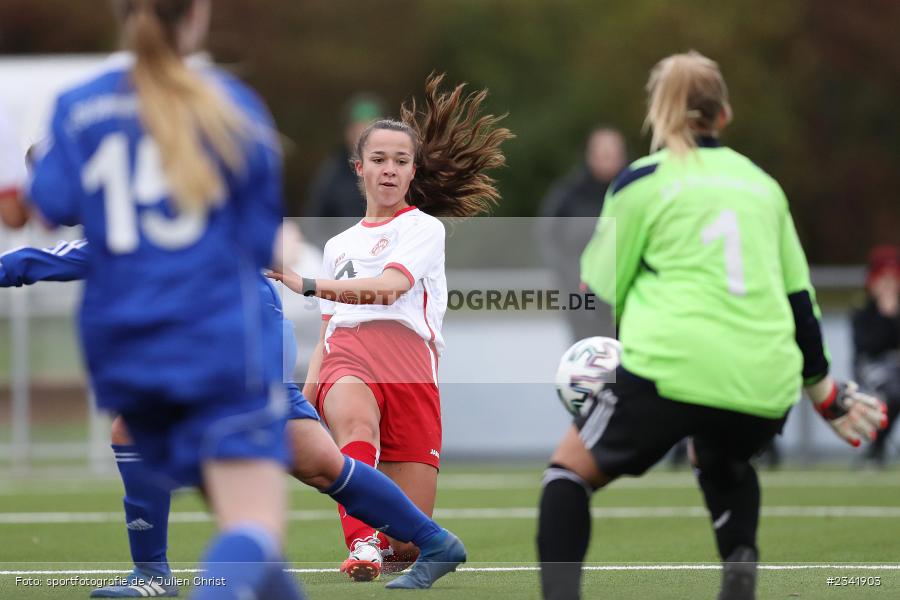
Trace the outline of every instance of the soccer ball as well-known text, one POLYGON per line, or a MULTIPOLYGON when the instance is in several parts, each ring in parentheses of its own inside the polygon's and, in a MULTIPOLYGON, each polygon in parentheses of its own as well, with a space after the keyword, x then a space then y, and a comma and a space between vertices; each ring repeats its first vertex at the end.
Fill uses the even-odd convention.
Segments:
POLYGON ((573 345, 563 354, 558 367, 555 380, 558 397, 568 412, 575 416, 580 415, 583 407, 589 398, 595 397, 603 388, 606 383, 614 380, 614 372, 620 363, 621 345, 616 339, 596 336, 580 340, 573 345))

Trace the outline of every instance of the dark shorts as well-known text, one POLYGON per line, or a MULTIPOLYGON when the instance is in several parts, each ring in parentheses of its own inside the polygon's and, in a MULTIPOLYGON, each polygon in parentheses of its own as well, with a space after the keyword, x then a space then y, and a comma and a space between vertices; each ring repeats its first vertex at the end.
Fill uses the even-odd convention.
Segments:
POLYGON ((296 383, 286 383, 285 388, 287 393, 288 407, 287 420, 302 419, 310 419, 318 421, 320 420, 318 413, 309 401, 305 397, 296 383))
POLYGON ((677 443, 686 437, 693 437, 696 446, 736 461, 747 461, 783 429, 788 413, 778 419, 769 419, 742 413, 671 400, 660 396, 654 382, 635 375, 620 367, 616 370, 616 381, 602 390, 587 413, 577 418, 575 424, 583 441, 592 454, 600 470, 607 476, 641 475, 662 458, 677 443))
POLYGON ((220 396, 186 404, 173 403, 162 397, 148 397, 133 410, 123 411, 121 414, 138 450, 149 468, 162 477, 161 484, 173 488, 199 485, 202 481, 202 466, 209 461, 255 459, 273 461, 286 464, 288 459, 284 433, 286 408, 284 387, 276 383, 268 394, 237 394, 233 397, 220 396))

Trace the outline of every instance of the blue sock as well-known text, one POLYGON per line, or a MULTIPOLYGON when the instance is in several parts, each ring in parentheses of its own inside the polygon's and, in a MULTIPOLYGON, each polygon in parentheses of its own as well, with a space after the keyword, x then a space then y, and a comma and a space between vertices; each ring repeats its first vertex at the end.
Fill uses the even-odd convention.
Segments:
POLYGON ((347 513, 391 537, 404 542, 411 542, 420 548, 442 530, 436 523, 415 506, 397 485, 381 472, 363 463, 345 456, 341 474, 331 487, 323 491, 345 507, 347 513))
POLYGON ((201 583, 194 588, 192 600, 236 600, 247 597, 260 598, 274 597, 295 600, 302 597, 292 578, 287 578, 275 539, 268 533, 257 526, 245 525, 219 534, 212 542, 203 560, 203 573, 199 577, 201 583), (277 590, 278 596, 269 595, 277 590))
POLYGON ((126 493, 123 501, 131 553, 133 561, 138 568, 153 574, 165 574, 169 572, 166 553, 167 547, 167 533, 170 504, 170 492, 160 485, 153 473, 149 472, 134 445, 111 445, 126 493))
POLYGON ((259 597, 262 599, 274 598, 272 599, 300 600, 304 597, 302 593, 302 587, 294 576, 284 570, 287 565, 281 564, 276 564, 272 572, 268 583, 259 597))

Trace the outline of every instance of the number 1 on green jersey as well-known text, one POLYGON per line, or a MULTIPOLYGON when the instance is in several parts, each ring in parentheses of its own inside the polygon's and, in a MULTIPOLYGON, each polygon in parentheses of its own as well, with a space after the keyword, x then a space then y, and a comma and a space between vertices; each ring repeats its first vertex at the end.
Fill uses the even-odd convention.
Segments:
POLYGON ((702 230, 701 237, 703 243, 707 245, 721 238, 724 239, 723 247, 724 251, 727 283, 729 292, 735 295, 742 296, 747 292, 744 277, 740 235, 736 212, 731 209, 724 209, 715 221, 702 230))

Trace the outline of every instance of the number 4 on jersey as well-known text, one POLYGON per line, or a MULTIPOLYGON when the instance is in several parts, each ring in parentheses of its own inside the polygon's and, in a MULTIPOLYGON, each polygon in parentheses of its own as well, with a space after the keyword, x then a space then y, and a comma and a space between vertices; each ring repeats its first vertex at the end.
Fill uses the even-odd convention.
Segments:
POLYGON ((348 261, 342 268, 335 276, 335 279, 341 279, 345 274, 349 278, 354 278, 358 275, 354 268, 352 261, 348 261))

